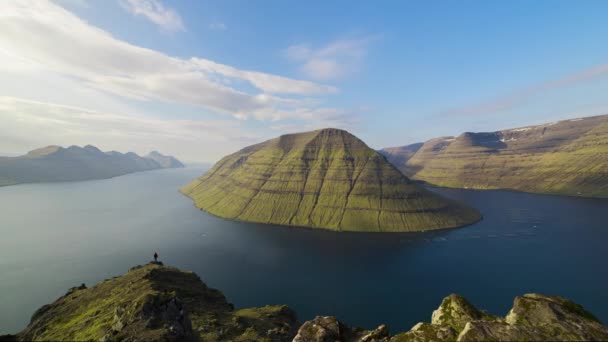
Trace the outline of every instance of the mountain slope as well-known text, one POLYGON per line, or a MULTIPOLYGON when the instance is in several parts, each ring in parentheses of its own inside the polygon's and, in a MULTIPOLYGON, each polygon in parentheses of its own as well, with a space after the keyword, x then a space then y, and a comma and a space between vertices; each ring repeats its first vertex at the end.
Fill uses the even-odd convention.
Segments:
POLYGON ((378 152, 387 157, 392 164, 396 166, 405 165, 410 158, 425 144, 423 143, 416 143, 408 145, 395 147, 390 147, 379 150, 378 152))
POLYGON ((151 152, 145 156, 145 158, 154 160, 155 161, 163 168, 181 168, 185 166, 178 160, 172 156, 166 156, 156 151, 151 152))
POLYGON ((295 314, 285 306, 272 306, 235 310, 220 291, 207 287, 196 274, 157 264, 152 263, 134 268, 124 275, 106 280, 89 289, 83 285, 72 289, 53 303, 43 306, 33 314, 30 324, 15 337, 19 340, 76 341, 94 340, 99 341, 219 341, 256 341, 287 340, 293 333, 295 314))
POLYGON ((438 138, 427 141, 405 164, 391 156, 387 156, 400 170, 410 177, 440 186, 485 189, 512 189, 521 191, 594 197, 608 197, 608 115, 561 121, 542 125, 484 133, 464 133, 457 137, 438 138))
POLYGON ((103 152, 94 146, 88 145, 84 147, 72 146, 66 148, 55 146, 50 146, 34 150, 23 156, 15 157, 0 157, 0 186, 24 183, 74 181, 108 178, 138 171, 152 170, 167 167, 180 167, 171 162, 170 166, 166 166, 167 162, 161 163, 155 159, 171 161, 173 157, 164 156, 159 154, 154 158, 141 157, 131 152, 124 154, 115 151, 103 152))
POLYGON ((456 227, 471 223, 481 218, 476 211, 423 189, 406 178, 380 155, 348 132, 336 129, 325 129, 304 133, 287 135, 245 148, 220 160, 209 172, 182 188, 181 192, 193 199, 197 207, 221 217, 256 222, 353 231, 396 232, 456 227))

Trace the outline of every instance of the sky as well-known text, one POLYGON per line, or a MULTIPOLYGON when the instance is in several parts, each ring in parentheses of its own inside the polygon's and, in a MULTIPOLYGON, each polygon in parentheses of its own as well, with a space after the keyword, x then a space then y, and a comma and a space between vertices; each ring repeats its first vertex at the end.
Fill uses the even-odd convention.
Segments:
POLYGON ((1 0, 0 5, 0 155, 17 155, 46 145, 95 145, 104 150, 132 151, 143 154, 155 149, 188 162, 212 162, 245 146, 288 133, 335 127, 349 130, 373 148, 403 145, 470 131, 491 131, 584 116, 608 114, 608 29, 606 1, 367 1, 323 1, 81 0, 1 0))

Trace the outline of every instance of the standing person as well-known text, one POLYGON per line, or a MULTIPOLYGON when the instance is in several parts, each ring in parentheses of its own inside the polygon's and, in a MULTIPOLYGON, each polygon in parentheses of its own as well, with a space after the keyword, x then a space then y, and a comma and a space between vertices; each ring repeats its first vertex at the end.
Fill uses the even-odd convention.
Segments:
POLYGON ((158 256, 157 252, 154 252, 154 261, 157 262, 158 256))

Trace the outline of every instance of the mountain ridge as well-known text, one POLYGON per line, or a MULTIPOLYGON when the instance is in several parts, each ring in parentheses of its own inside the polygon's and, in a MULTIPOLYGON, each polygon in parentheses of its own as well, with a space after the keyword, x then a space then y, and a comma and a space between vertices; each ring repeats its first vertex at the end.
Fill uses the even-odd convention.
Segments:
POLYGON ((507 189, 528 192, 589 197, 608 197, 608 115, 595 116, 563 120, 544 124, 489 132, 465 132, 455 137, 442 137, 429 140, 413 155, 405 160, 391 150, 382 150, 388 160, 396 165, 407 176, 439 186, 462 188, 487 189, 507 189))
POLYGON ((183 164, 173 157, 163 155, 158 152, 150 157, 142 157, 132 152, 122 153, 115 151, 104 152, 92 145, 81 147, 74 145, 67 147, 63 147, 55 145, 51 145, 30 151, 25 155, 13 157, 0 157, 0 186, 14 185, 24 183, 76 181, 109 178, 135 172, 164 168, 183 167, 183 164))

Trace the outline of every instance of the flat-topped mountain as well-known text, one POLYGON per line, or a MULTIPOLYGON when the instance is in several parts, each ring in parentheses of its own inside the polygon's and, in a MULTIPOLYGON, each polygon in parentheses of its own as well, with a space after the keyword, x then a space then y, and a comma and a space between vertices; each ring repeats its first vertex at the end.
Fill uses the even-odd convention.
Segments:
POLYGON ((449 200, 422 188, 403 175, 382 156, 350 133, 337 129, 324 129, 304 133, 284 135, 243 149, 220 160, 209 172, 180 189, 183 193, 192 198, 197 207, 220 217, 246 221, 347 231, 394 232, 415 231, 456 227, 472 223, 480 219, 478 212, 457 202, 449 200))
POLYGON ((83 284, 70 290, 51 304, 44 305, 34 313, 28 326, 18 334, 0 336, 1 341, 30 341, 34 340, 61 341, 236 341, 354 342, 451 341, 540 341, 608 340, 608 329, 580 305, 561 297, 530 294, 516 297, 512 308, 506 317, 499 317, 477 309, 464 298, 455 294, 446 297, 432 314, 430 323, 418 323, 409 331, 390 335, 388 327, 382 325, 373 330, 351 327, 330 316, 319 316, 300 325, 296 321, 296 314, 286 306, 282 305, 257 308, 235 309, 220 291, 207 287, 196 274, 153 262, 146 265, 134 267, 124 275, 108 279, 90 288, 83 284))
POLYGON ((429 140, 411 157, 404 159, 401 154, 394 153, 394 149, 387 149, 383 151, 389 160, 410 177, 440 186, 485 189, 509 189, 532 192, 593 197, 608 197, 608 115, 559 121, 542 125, 482 133, 464 133, 456 137, 445 137, 429 140))
POLYGON ((164 168, 179 167, 184 167, 178 160, 170 156, 165 156, 155 151, 144 158, 132 152, 124 154, 117 151, 103 152, 91 144, 84 147, 72 146, 65 148, 58 146, 48 146, 31 151, 25 155, 16 157, 0 157, 0 186, 25 183, 73 181, 108 178, 134 172, 164 168))

